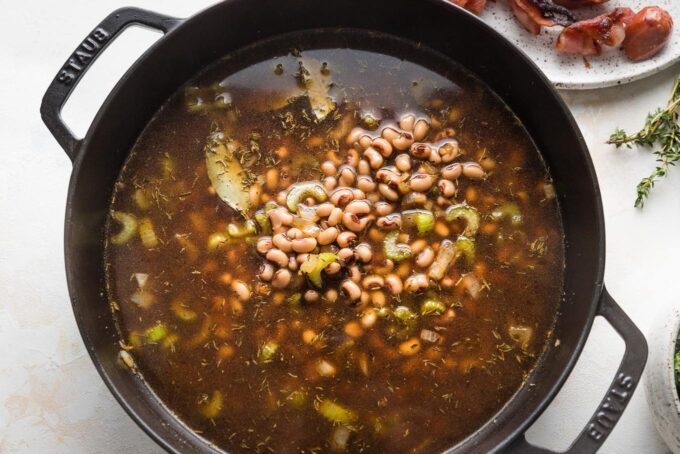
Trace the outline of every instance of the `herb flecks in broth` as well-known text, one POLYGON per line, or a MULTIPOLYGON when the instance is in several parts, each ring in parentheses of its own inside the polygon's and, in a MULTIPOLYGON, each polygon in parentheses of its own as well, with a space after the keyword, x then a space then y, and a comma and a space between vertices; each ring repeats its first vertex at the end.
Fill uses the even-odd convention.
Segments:
POLYGON ((239 69, 231 59, 217 64, 172 98, 150 123, 135 146, 116 186, 107 238, 107 284, 121 332, 121 363, 142 375, 163 401, 194 429, 229 452, 271 451, 428 452, 446 449, 483 425, 512 397, 536 363, 550 335, 561 292, 563 264, 562 232, 554 192, 533 144, 511 113, 481 84, 458 70, 444 77, 412 62, 376 53, 345 49, 325 49, 278 56, 239 69))

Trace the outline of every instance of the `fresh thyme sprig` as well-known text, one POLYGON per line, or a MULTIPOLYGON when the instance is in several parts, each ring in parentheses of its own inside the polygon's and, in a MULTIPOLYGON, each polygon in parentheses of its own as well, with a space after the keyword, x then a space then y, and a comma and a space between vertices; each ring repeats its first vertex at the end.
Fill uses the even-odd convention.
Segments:
POLYGON ((680 158, 680 129, 678 108, 680 107, 680 74, 675 81, 671 95, 665 107, 659 108, 656 112, 648 114, 643 129, 631 135, 627 135, 622 129, 617 129, 610 137, 607 143, 616 145, 617 148, 624 144, 630 149, 632 144, 648 147, 660 146, 652 151, 657 157, 658 164, 652 173, 647 177, 642 179, 637 186, 637 195, 635 206, 641 208, 658 179, 665 177, 670 169, 680 158))

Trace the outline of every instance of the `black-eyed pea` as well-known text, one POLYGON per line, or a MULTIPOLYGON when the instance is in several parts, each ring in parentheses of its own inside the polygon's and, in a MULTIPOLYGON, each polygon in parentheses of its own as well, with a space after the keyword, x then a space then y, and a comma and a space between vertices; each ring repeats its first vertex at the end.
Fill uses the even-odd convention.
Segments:
POLYGON ((342 282, 340 287, 347 298, 352 301, 358 301, 361 297, 361 289, 357 283, 350 279, 346 279, 342 281, 342 282))
POLYGON ((387 185, 387 184, 382 183, 378 185, 378 189, 381 195, 387 200, 391 202, 395 202, 398 201, 400 197, 398 192, 387 185))
POLYGON ((463 167, 460 163, 454 163, 446 166, 442 168, 441 172, 441 176, 444 178, 452 181, 458 179, 462 175, 463 167))
POLYGON ((403 284, 402 280, 398 275, 394 274, 388 274, 385 279, 385 287, 389 293, 395 296, 401 294, 403 290, 403 284))
POLYGON ((277 248, 286 253, 291 252, 292 248, 292 242, 291 238, 289 238, 287 234, 281 233, 276 233, 272 238, 273 246, 277 248))
POLYGON ((429 123, 424 119, 419 119, 414 126, 413 132, 414 140, 418 141, 422 141, 427 135, 429 133, 430 127, 429 123))
POLYGON ((316 207, 316 215, 322 218, 325 218, 329 216, 334 206, 333 204, 326 202, 321 204, 316 207))
POLYGON ((287 287, 290 283, 292 278, 292 273, 287 269, 279 269, 274 275, 271 284, 273 288, 278 289, 283 289, 287 287))
POLYGON ((416 119, 415 115, 411 114, 407 114, 403 116, 402 116, 400 120, 399 121, 399 127, 403 130, 410 132, 413 130, 415 123, 416 119))
POLYGON ((331 212, 328 217, 327 221, 329 226, 334 227, 332 226, 336 226, 342 221, 343 211, 341 208, 335 207, 331 212))
POLYGON ((288 257, 286 253, 276 248, 271 248, 266 254, 266 258, 271 262, 277 265, 282 268, 288 267, 288 257))
POLYGON ((376 290, 371 292, 370 297, 371 295, 371 304, 377 307, 384 307, 386 304, 386 298, 385 293, 381 290, 376 290))
POLYGON ((274 273, 274 267, 271 263, 267 262, 263 262, 261 266, 259 271, 258 276, 262 281, 267 282, 271 281, 273 277, 274 273))
POLYGON ((374 203, 374 207, 377 215, 380 216, 385 216, 392 213, 393 212, 395 208, 393 204, 386 202, 382 201, 374 203))
POLYGON ((357 172, 359 176, 366 175, 370 175, 371 171, 371 166, 369 162, 365 159, 361 159, 358 164, 357 168, 357 172))
POLYGON ((311 289, 305 292, 303 296, 304 301, 308 302, 309 303, 313 303, 319 301, 320 297, 320 293, 315 290, 311 290, 311 289))
POLYGON ((390 142, 380 136, 372 141, 371 146, 375 149, 385 158, 390 157, 393 151, 393 148, 390 142))
MULTIPOLYGON (((337 168, 335 164, 329 160, 327 160, 321 164, 321 171, 327 176, 334 176, 337 172, 337 168)), ((269 169, 272 170, 276 170, 274 169, 269 169)))
POLYGON ((404 283, 404 290, 407 292, 412 293, 420 291, 426 289, 429 285, 429 281, 426 275, 422 273, 417 273, 408 277, 404 283))
MULTIPOLYGON (((356 181, 357 174, 355 166, 344 165, 339 168, 337 179, 338 177, 338 184, 341 186, 352 186, 356 181)), ((357 158, 357 164, 359 162, 357 158)))
POLYGON ((456 190, 455 185, 451 180, 445 179, 441 179, 438 183, 438 187, 440 194, 444 197, 451 197, 455 195, 456 190))
POLYGON ((355 127, 350 131, 346 137, 346 141, 347 145, 351 145, 358 141, 362 136, 366 134, 365 130, 359 127, 355 127))
POLYGON ((431 145, 427 143, 422 143, 418 142, 411 145, 410 150, 410 154, 417 159, 424 160, 429 159, 432 149, 431 145))
POLYGON ((431 175, 422 173, 412 175, 409 181, 409 186, 413 191, 420 192, 426 192, 430 190, 433 184, 433 178, 431 175))
POLYGON ((423 251, 427 246, 427 241, 424 239, 420 239, 413 241, 410 246, 412 254, 416 255, 423 251))
POLYGON ((395 159, 395 165, 398 170, 402 172, 407 172, 411 170, 412 166, 412 161, 410 155, 403 153, 398 155, 395 159))
POLYGON ((357 239, 357 235, 355 233, 347 231, 342 231, 344 232, 339 233, 336 241, 341 248, 345 248, 349 246, 357 239))
POLYGON ((322 183, 324 187, 324 189, 328 192, 333 191, 337 186, 338 182, 336 178, 332 176, 326 176, 325 178, 324 176, 322 183))
POLYGON ((361 190, 366 193, 371 193, 377 189, 377 185, 370 175, 360 175, 357 179, 357 188, 361 190))
POLYGON ((381 137, 383 138, 392 144, 393 140, 397 139, 400 135, 400 134, 397 130, 392 127, 385 127, 381 132, 381 137))
POLYGON ((360 268, 356 265, 352 265, 348 267, 348 275, 351 280, 358 284, 362 282, 362 276, 360 268))
POLYGON ((402 224, 402 217, 400 213, 393 213, 385 216, 379 217, 376 222, 376 226, 381 229, 386 230, 390 230, 399 229, 402 224))
POLYGON ((359 200, 354 200, 349 203, 345 208, 345 212, 357 215, 364 215, 370 213, 371 209, 371 203, 363 198, 359 200))
POLYGON ((333 243, 336 239, 339 233, 338 229, 335 227, 330 227, 318 233, 317 239, 318 243, 323 246, 323 245, 327 245, 333 243))
POLYGON ((369 329, 373 327, 378 318, 375 310, 371 308, 372 309, 367 309, 362 316, 361 320, 361 324, 364 329, 369 329))
POLYGON ((256 248, 257 252, 263 255, 265 255, 268 251, 274 247, 273 244, 272 237, 268 236, 263 236, 258 239, 258 240, 256 244, 256 248))
POLYGON ((324 293, 323 298, 328 302, 332 303, 336 302, 338 297, 338 293, 336 289, 329 289, 324 293))
POLYGON ((334 206, 338 207, 342 207, 354 199, 355 197, 354 193, 351 188, 347 187, 340 187, 332 192, 330 196, 330 201, 334 206))
POLYGON ((435 257, 435 251, 430 247, 428 246, 420 252, 416 257, 415 261, 415 265, 421 268, 425 268, 429 267, 432 263, 435 257))
POLYGON ((421 348, 421 343, 419 339, 414 337, 405 341, 400 344, 398 349, 400 354, 406 356, 410 356, 415 354, 419 352, 421 348))
POLYGON ((279 185, 279 170, 275 168, 270 168, 265 174, 265 186, 269 192, 275 192, 279 185))
POLYGON ((369 146, 364 152, 364 156, 368 161, 370 168, 375 169, 379 169, 383 165, 384 161, 383 156, 375 149, 369 146))
POLYGON ((381 289, 384 285, 384 278, 381 276, 374 274, 375 275, 370 275, 363 278, 362 283, 363 288, 367 290, 376 290, 381 289))
POLYGON ((341 166, 338 170, 340 173, 342 170, 342 168, 347 166, 355 170, 357 166, 360 158, 359 152, 353 149, 350 149, 347 151, 347 155, 345 159, 345 165, 341 166))
POLYGON ((368 148, 371 144, 373 140, 373 139, 369 134, 365 134, 360 137, 360 138, 358 142, 361 148, 364 149, 368 148))
POLYGON ((317 240, 308 236, 307 238, 302 238, 296 239, 292 241, 292 250, 297 253, 308 253, 314 250, 317 246, 317 240))
POLYGON ((361 243, 357 245, 354 251, 354 254, 357 260, 363 263, 369 263, 372 259, 373 254, 372 247, 367 243, 361 243))
POLYGON ((350 248, 348 247, 344 247, 338 251, 337 256, 341 261, 342 263, 346 265, 354 261, 355 257, 354 251, 350 248))
POLYGON ((476 180, 483 179, 485 175, 485 173, 481 165, 475 162, 467 162, 462 164, 462 172, 465 177, 476 180))
POLYGON ((445 223, 441 221, 437 221, 435 224, 434 229, 434 233, 443 238, 445 238, 449 237, 450 233, 450 229, 445 223))
POLYGON ((332 276, 336 275, 342 269, 342 265, 340 263, 336 262, 331 262, 324 270, 324 271, 327 275, 332 276))
POLYGON ((289 256, 288 269, 292 271, 297 271, 299 266, 299 264, 295 255, 294 255, 290 257, 289 256))
POLYGON ((397 138, 391 141, 394 148, 401 151, 409 149, 414 142, 413 135, 409 132, 401 132, 397 138))

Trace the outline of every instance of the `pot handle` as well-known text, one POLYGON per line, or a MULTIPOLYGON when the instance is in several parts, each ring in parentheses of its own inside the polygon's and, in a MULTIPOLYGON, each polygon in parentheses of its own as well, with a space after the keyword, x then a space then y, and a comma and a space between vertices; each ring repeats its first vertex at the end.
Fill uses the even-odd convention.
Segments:
MULTIPOLYGON (((598 315, 604 317, 624 340, 625 344, 625 352, 614 379, 604 397, 586 426, 581 432, 578 437, 565 452, 570 453, 594 453, 600 448, 615 426, 629 402, 637 386, 647 360, 648 349, 646 340, 641 332, 609 294, 604 287, 598 309, 598 315)), ((538 453, 553 453, 553 451, 530 444, 523 435, 508 448, 507 452, 527 454, 538 453)))
POLYGON ((146 26, 167 33, 179 24, 182 20, 147 10, 130 7, 116 10, 107 16, 85 39, 69 57, 51 83, 43 97, 40 111, 43 121, 58 142, 72 161, 76 159, 77 151, 82 139, 76 137, 70 129, 64 122, 61 116, 63 106, 82 77, 92 64, 110 43, 127 27, 134 24, 146 26))

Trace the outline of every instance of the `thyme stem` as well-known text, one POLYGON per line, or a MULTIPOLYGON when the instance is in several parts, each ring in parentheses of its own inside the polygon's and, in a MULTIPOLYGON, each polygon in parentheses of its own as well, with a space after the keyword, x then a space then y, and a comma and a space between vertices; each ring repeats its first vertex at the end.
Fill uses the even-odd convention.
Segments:
POLYGON ((678 109, 680 105, 680 75, 678 75, 674 83, 671 95, 665 107, 647 115, 643 129, 628 136, 625 131, 618 129, 611 135, 607 143, 614 144, 617 148, 624 144, 629 148, 634 144, 640 146, 652 148, 658 146, 653 152, 657 157, 658 164, 650 175, 642 179, 637 186, 637 197, 635 203, 635 207, 642 208, 656 182, 666 176, 671 167, 680 159, 680 129, 678 109))

